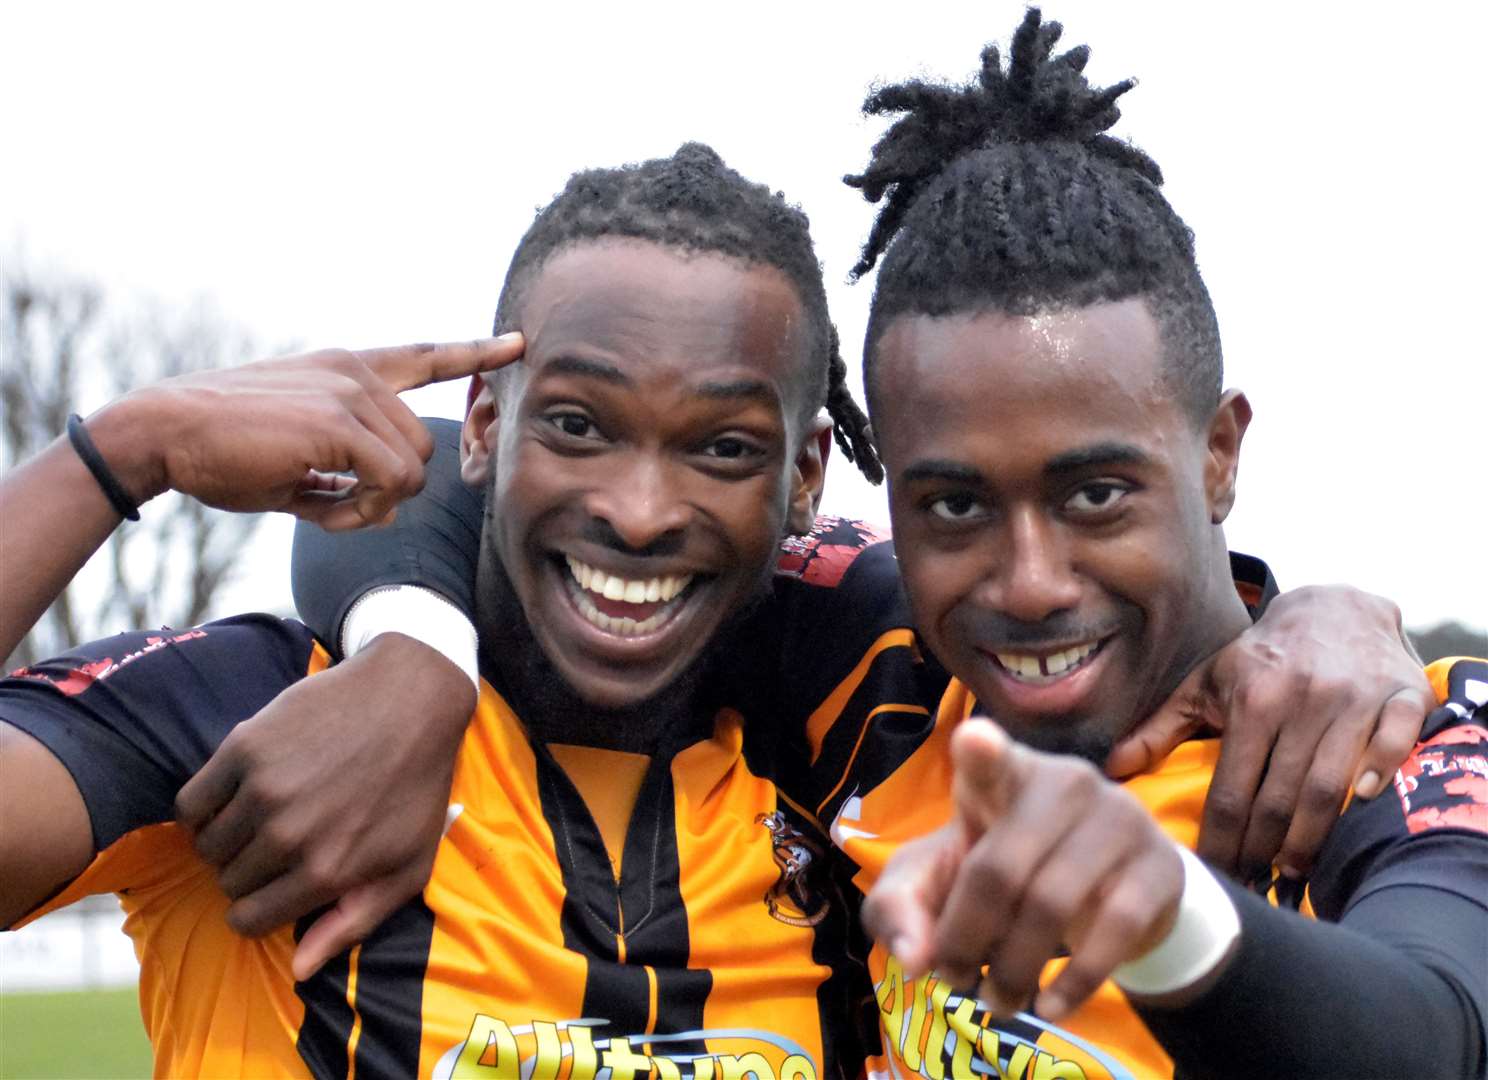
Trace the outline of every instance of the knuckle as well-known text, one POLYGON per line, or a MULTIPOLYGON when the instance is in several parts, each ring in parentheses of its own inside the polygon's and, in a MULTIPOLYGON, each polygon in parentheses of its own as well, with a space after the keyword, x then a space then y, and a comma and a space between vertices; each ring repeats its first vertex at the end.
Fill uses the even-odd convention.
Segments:
POLYGON ((1075 956, 1061 974, 1059 980, 1066 1000, 1073 1003, 1081 1002, 1090 996, 1111 973, 1088 959, 1075 956))
POLYGON ((1103 926, 1116 940, 1138 942, 1152 921, 1152 914, 1146 903, 1129 894, 1113 894, 1105 903, 1101 916, 1103 926))
POLYGON ((1035 925, 1060 931, 1071 924, 1078 912, 1082 898, 1061 887, 1058 878, 1053 875, 1041 875, 1039 879, 1030 887, 1020 907, 1020 918, 1031 918, 1035 925))
POLYGON ((241 794, 257 815, 270 815, 283 806, 287 800, 285 791, 282 785, 263 769, 250 772, 240 787, 241 794))
POLYGON ((982 890, 989 890, 989 902, 996 904, 996 898, 1005 895, 1012 883, 1008 861, 999 857, 998 852, 983 844, 977 844, 963 861, 961 871, 969 883, 982 890))
POLYGON ((1257 799, 1252 815, 1252 822, 1262 830, 1276 833, 1285 830, 1292 820, 1294 809, 1292 804, 1280 796, 1264 795, 1257 799))
POLYGON ((1342 804, 1349 787, 1349 781, 1347 777, 1331 771, 1310 774, 1305 782, 1300 798, 1301 809, 1322 813, 1334 811, 1342 804))
POLYGON ((260 840, 270 854, 281 859, 299 852, 304 838, 299 829, 283 817, 274 817, 262 825, 260 832, 260 840))
POLYGON ((322 852, 314 852, 307 859, 302 871, 303 877, 310 891, 320 894, 337 890, 342 884, 341 860, 322 852))
POLYGON ((1215 787, 1209 791, 1205 807, 1205 815, 1214 826, 1228 830, 1238 829, 1248 820, 1249 802, 1230 789, 1215 787))

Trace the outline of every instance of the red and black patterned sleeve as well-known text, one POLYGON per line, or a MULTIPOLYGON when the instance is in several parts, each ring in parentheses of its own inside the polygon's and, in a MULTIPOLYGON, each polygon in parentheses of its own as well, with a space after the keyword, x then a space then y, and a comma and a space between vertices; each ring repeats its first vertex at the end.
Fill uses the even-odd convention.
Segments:
POLYGON ((173 820, 173 802, 180 787, 202 766, 236 724, 252 715, 308 671, 317 645, 304 625, 266 615, 247 615, 188 629, 129 632, 79 647, 59 657, 18 670, 0 681, 0 719, 39 740, 69 769, 90 814, 96 850, 103 851, 129 831, 173 820))

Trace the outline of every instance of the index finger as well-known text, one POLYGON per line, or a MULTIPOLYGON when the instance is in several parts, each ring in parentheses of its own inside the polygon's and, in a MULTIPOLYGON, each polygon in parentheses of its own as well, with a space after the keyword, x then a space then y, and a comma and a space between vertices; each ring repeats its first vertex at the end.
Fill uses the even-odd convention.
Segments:
POLYGON ((1015 787, 1012 775, 1016 768, 1018 749, 1000 727, 985 718, 974 717, 961 722, 953 733, 950 747, 954 770, 952 786, 953 801, 957 811, 974 836, 979 836, 1007 807, 1011 788, 1015 787))
POLYGON ((465 378, 475 374, 497 370, 520 357, 525 347, 525 340, 519 331, 512 331, 498 337, 465 342, 438 344, 428 343, 362 350, 354 355, 395 392, 417 388, 431 383, 465 378))

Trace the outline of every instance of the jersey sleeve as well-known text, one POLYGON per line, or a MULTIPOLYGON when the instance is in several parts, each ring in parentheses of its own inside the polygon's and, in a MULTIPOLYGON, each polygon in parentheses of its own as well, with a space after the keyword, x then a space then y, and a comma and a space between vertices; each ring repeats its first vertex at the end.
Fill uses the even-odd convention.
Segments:
POLYGON ((173 803, 179 788, 205 763, 232 727, 255 713, 314 666, 322 665, 326 656, 303 625, 265 615, 249 615, 179 631, 130 632, 82 646, 65 655, 18 670, 0 682, 0 719, 36 738, 62 762, 78 786, 91 820, 95 850, 102 852, 131 831, 174 820, 173 803))
POLYGON ((426 418, 424 422, 435 442, 435 452, 426 466, 426 484, 419 494, 401 504, 395 522, 385 527, 330 533, 304 521, 297 524, 292 557, 292 586, 297 611, 318 637, 338 651, 342 623, 351 605, 366 591, 384 585, 411 584, 429 588, 447 598, 473 622, 475 581, 485 492, 465 484, 459 476, 459 422, 426 418))
POLYGON ((1352 800, 1323 848, 1307 891, 1319 916, 1336 920, 1369 894, 1401 884, 1424 885, 1456 893, 1488 907, 1488 745, 1488 661, 1457 659, 1434 664, 1428 671, 1442 704, 1427 717, 1420 739, 1386 791, 1372 800, 1352 800))
POLYGON ((1328 923, 1312 923, 1236 888, 1230 890, 1242 920, 1240 952, 1215 987, 1190 1007, 1139 1010, 1177 1062, 1195 1075, 1222 1077, 1263 1075, 1282 1063, 1295 1075, 1483 1076, 1488 1063, 1488 745, 1488 662, 1458 659, 1427 670, 1443 704, 1428 717, 1420 741, 1387 790, 1373 800, 1353 799, 1325 844, 1306 892, 1315 912, 1328 923))

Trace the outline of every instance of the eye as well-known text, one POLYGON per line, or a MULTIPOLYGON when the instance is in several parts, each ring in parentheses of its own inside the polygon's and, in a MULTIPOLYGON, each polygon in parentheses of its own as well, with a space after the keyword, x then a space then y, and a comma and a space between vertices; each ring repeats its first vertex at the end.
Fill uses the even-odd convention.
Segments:
POLYGON ((966 521, 981 515, 983 511, 982 504, 969 494, 960 493, 936 499, 928 505, 930 512, 945 521, 956 522, 966 521))
POLYGON ((1096 514, 1114 508, 1131 490, 1128 485, 1109 481, 1101 481, 1086 484, 1077 489, 1065 502, 1065 510, 1077 514, 1096 514))
POLYGON ((720 459, 733 460, 755 455, 759 453, 758 449, 741 438, 728 436, 716 439, 704 447, 703 453, 708 456, 720 459))
POLYGON ((543 418, 566 436, 579 439, 595 439, 599 437, 598 428, 590 418, 579 412, 553 412, 543 418))

